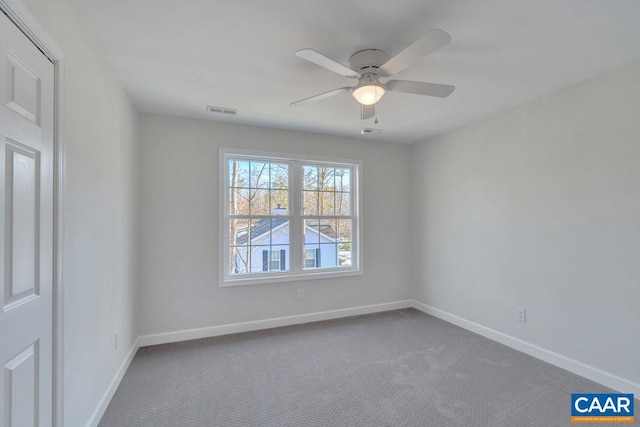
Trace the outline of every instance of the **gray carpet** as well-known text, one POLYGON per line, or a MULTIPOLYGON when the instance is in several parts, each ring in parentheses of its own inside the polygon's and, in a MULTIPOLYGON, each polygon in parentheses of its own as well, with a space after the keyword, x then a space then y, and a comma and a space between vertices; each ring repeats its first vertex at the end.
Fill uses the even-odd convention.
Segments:
POLYGON ((575 392, 612 393, 607 388, 413 309, 390 312, 142 348, 137 353, 100 423, 101 427, 184 426, 318 426, 493 426, 570 426, 570 397, 575 392))

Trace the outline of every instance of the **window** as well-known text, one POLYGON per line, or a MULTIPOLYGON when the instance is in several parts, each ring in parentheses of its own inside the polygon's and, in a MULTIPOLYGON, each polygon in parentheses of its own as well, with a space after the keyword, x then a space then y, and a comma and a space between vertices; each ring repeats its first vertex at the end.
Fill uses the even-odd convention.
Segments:
POLYGON ((286 260, 286 250, 274 250, 268 251, 264 250, 263 253, 263 271, 278 271, 285 270, 286 260))
POLYGON ((320 250, 316 249, 311 248, 313 249, 305 249, 305 254, 304 267, 307 268, 313 268, 317 267, 318 251, 320 250))
POLYGON ((361 274, 358 246, 359 228, 359 183, 360 163, 355 161, 301 158, 294 156, 221 149, 221 199, 224 213, 221 217, 221 233, 222 237, 220 285, 254 284, 330 276, 361 274))

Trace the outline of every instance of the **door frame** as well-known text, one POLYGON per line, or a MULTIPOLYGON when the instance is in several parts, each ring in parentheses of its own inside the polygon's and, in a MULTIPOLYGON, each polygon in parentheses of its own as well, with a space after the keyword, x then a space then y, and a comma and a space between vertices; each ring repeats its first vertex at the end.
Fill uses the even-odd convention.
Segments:
POLYGON ((0 9, 43 53, 54 65, 54 145, 53 222, 53 341, 53 352, 52 371, 53 387, 52 394, 53 426, 60 427, 64 425, 63 415, 64 323, 64 247, 65 243, 64 234, 65 167, 64 118, 64 81, 66 57, 63 51, 38 22, 21 0, 0 0, 0 9))

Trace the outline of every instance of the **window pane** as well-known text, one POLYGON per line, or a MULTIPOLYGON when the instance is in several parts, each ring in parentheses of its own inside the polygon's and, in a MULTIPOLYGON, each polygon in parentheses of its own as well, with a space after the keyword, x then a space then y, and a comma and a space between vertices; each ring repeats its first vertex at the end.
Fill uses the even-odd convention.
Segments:
POLYGON ((259 162, 250 162, 250 188, 262 188, 264 189, 269 187, 269 163, 259 162))
POLYGON ((336 221, 337 223, 337 228, 336 233, 338 242, 352 242, 352 231, 353 225, 351 219, 341 219, 336 221))
POLYGON ((271 163, 270 176, 270 188, 275 189, 288 189, 288 171, 289 169, 287 164, 283 164, 271 163))
POLYGON ((276 245, 276 246, 272 246, 270 255, 271 261, 270 271, 289 271, 289 245, 276 245))
POLYGON ((304 190, 313 190, 318 189, 318 171, 317 167, 313 166, 303 166, 303 170, 304 190))
POLYGON ((250 194, 248 189, 236 188, 229 188, 229 214, 244 215, 249 214, 249 196, 250 194))
POLYGON ((331 242, 336 243, 336 233, 337 221, 334 219, 329 219, 322 218, 318 219, 304 219, 304 228, 305 242, 319 242, 324 243, 331 242))
POLYGON ((318 268, 322 268, 337 267, 338 265, 337 258, 338 260, 337 245, 334 243, 321 243, 320 246, 321 262, 318 268))
POLYGON ((267 219, 255 219, 251 220, 250 244, 254 246, 285 244, 289 245, 289 221, 287 218, 277 219, 267 219))
POLYGON ((351 260, 352 256, 352 231, 353 227, 352 220, 345 220, 337 220, 338 226, 337 234, 338 262, 339 266, 350 267, 352 264, 351 260))
POLYGON ((349 192, 351 188, 350 183, 351 172, 349 168, 336 168, 335 173, 335 185, 336 191, 344 191, 349 192))
POLYGON ((250 251, 251 262, 250 272, 262 272, 278 270, 288 270, 289 236, 289 220, 285 218, 280 219, 267 219, 251 220, 251 246, 250 251), (278 251, 278 254, 271 254, 271 251, 278 251))
POLYGON ((320 229, 320 221, 317 219, 311 219, 309 220, 304 220, 304 238, 305 244, 311 244, 320 242, 320 233, 316 232, 320 229))
POLYGON ((319 193, 316 191, 303 191, 303 215, 317 215, 318 211, 319 193))
POLYGON ((313 219, 304 221, 305 253, 305 263, 304 268, 319 268, 336 267, 338 256, 336 227, 337 229, 337 221, 330 219, 313 219), (311 257, 311 251, 315 251, 315 261, 312 266, 311 257))
POLYGON ((270 246, 251 246, 251 259, 250 272, 254 273, 263 272, 269 272, 269 256, 270 246))
POLYGON ((229 178, 228 187, 249 187, 249 162, 247 161, 233 160, 229 160, 229 178))
POLYGON ((229 222, 229 246, 243 246, 249 244, 249 237, 248 233, 249 227, 249 221, 242 219, 230 219, 229 222))
POLYGON ((335 215, 350 216, 351 214, 351 193, 339 192, 335 193, 336 201, 335 211, 336 211, 335 215))
POLYGON ((334 174, 334 168, 322 166, 323 167, 318 167, 318 186, 320 190, 326 190, 331 191, 335 189, 334 174))
POLYGON ((271 215, 288 215, 288 190, 271 190, 270 194, 271 204, 271 215))
POLYGON ((270 215, 270 203, 269 190, 257 189, 251 189, 250 202, 250 215, 270 215))
POLYGON ((351 216, 351 195, 350 190, 351 172, 350 168, 333 167, 321 165, 304 165, 302 169, 304 186, 302 193, 302 212, 304 216, 315 215, 326 215, 351 216), (318 191, 314 191, 317 187, 318 191))
POLYGON ((262 245, 258 246, 251 246, 250 255, 251 260, 250 265, 250 272, 255 273, 261 273, 278 271, 279 272, 289 270, 289 245, 281 245, 273 246, 262 245))
POLYGON ((249 272, 250 261, 249 256, 249 248, 247 245, 242 247, 230 247, 230 257, 229 274, 245 274, 249 272))
POLYGON ((285 163, 274 163, 255 161, 230 160, 228 164, 229 170, 229 213, 233 215, 279 215, 288 214, 289 196, 288 190, 289 184, 289 165, 285 163))
POLYGON ((335 192, 330 192, 325 191, 320 194, 320 201, 319 205, 320 211, 318 215, 335 215, 335 192))
POLYGON ((285 218, 280 219, 271 219, 271 234, 270 245, 289 245, 289 220, 285 218))

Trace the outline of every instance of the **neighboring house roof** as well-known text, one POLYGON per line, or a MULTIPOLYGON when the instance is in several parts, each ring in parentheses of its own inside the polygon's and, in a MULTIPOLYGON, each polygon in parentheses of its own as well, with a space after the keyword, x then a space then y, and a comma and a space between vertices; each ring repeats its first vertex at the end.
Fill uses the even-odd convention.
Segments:
POLYGON ((332 229, 331 225, 325 222, 320 222, 319 224, 317 223, 312 223, 314 224, 307 225, 307 227, 312 229, 317 232, 318 232, 327 237, 334 240, 337 239, 337 234, 333 228, 332 229))
MULTIPOLYGON (((251 240, 253 241, 258 239, 279 227, 289 222, 289 219, 259 219, 255 224, 250 231, 251 240)), ((307 225, 308 228, 323 235, 329 239, 335 240, 338 237, 335 231, 331 226, 331 225, 325 222, 318 223, 307 225)), ((238 236, 237 241, 237 245, 247 245, 248 233, 238 236)))
MULTIPOLYGON (((252 241, 270 232, 270 230, 274 229, 280 226, 289 222, 289 219, 261 219, 256 221, 254 226, 250 230, 251 239, 252 241)), ((247 244, 248 233, 246 233, 237 237, 237 244, 242 245, 247 244)))

